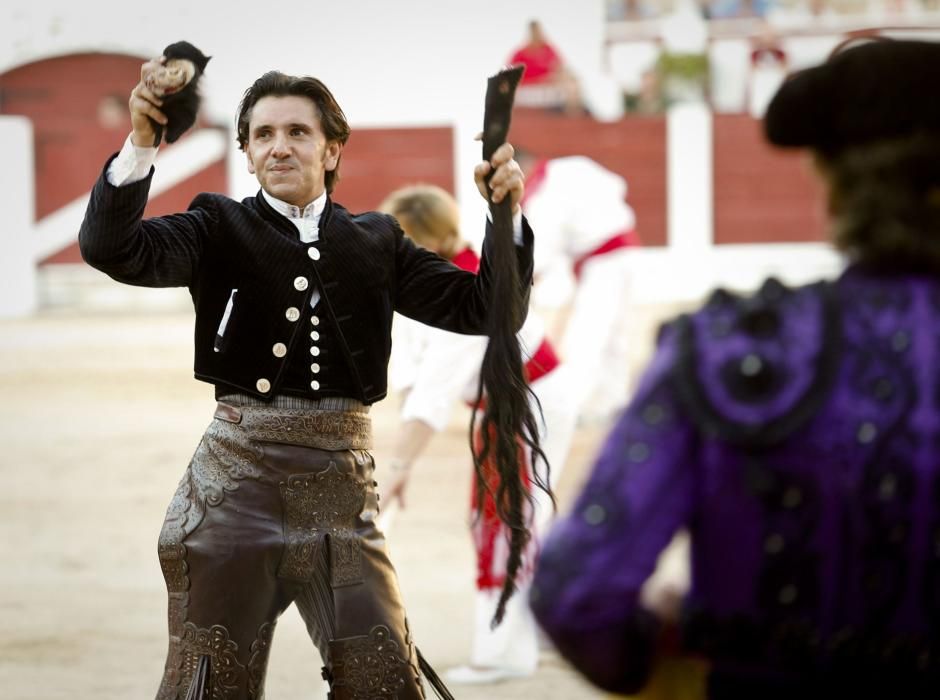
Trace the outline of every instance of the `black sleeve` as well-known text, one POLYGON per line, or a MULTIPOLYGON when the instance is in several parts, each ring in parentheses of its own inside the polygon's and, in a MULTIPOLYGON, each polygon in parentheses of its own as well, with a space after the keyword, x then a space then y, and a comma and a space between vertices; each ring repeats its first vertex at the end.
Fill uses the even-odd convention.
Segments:
POLYGON ((109 184, 106 175, 109 161, 93 189, 79 233, 79 241, 82 257, 91 266, 107 274, 117 281, 137 286, 158 287, 190 286, 198 270, 208 232, 215 220, 215 209, 209 196, 199 195, 186 213, 143 219, 153 171, 144 180, 118 187, 109 184))

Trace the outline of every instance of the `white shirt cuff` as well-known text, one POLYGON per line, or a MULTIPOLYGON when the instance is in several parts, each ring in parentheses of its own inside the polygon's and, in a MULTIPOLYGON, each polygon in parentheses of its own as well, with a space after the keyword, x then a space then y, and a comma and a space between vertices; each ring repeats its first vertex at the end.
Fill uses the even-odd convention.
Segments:
POLYGON ((107 178, 110 184, 117 187, 130 184, 145 179, 148 175, 155 160, 158 149, 157 147, 138 147, 134 145, 129 134, 120 152, 110 164, 107 173, 107 178))

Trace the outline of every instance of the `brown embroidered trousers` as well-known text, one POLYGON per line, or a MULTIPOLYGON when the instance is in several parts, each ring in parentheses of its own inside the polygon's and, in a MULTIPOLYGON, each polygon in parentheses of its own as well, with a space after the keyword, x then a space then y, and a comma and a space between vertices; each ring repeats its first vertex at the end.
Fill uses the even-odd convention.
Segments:
POLYGON ((371 424, 365 411, 331 411, 260 406, 234 406, 221 402, 169 506, 159 542, 159 555, 169 595, 169 651, 158 700, 261 700, 271 639, 277 619, 291 603, 295 603, 324 662, 324 677, 330 682, 332 700, 424 699, 417 661, 393 567, 387 555, 384 538, 373 522, 378 512, 371 454, 371 424))

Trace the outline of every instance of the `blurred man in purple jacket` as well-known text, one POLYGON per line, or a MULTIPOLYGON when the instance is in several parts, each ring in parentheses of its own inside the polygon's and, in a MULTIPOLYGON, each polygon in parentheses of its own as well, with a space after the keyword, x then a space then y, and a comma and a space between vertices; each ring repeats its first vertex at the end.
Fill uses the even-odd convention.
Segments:
POLYGON ((823 65, 796 73, 777 93, 764 120, 768 141, 782 147, 809 147, 829 188, 834 241, 851 262, 839 279, 792 289, 770 279, 753 297, 716 292, 702 309, 663 326, 656 354, 636 394, 610 434, 574 511, 554 528, 543 548, 530 600, 537 617, 564 656, 597 685, 616 692, 635 692, 645 685, 657 660, 670 653, 696 654, 708 660, 707 695, 711 698, 940 698, 940 95, 940 44, 879 39, 839 50, 823 65), (691 533, 691 584, 675 630, 639 603, 639 592, 674 533, 684 527, 691 533))

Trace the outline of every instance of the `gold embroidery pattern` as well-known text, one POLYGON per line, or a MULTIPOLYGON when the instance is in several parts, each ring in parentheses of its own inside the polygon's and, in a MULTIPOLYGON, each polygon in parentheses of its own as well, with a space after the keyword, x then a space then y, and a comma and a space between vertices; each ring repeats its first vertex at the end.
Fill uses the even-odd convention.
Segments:
POLYGON ((203 655, 210 658, 210 695, 203 700, 226 700, 239 697, 239 688, 247 677, 247 700, 262 700, 264 695, 264 683, 271 643, 276 622, 268 622, 263 624, 249 650, 249 660, 247 666, 240 664, 237 658, 238 648, 223 625, 215 625, 207 629, 199 629, 193 624, 188 622, 183 625, 183 635, 179 638, 171 638, 170 656, 157 700, 179 700, 187 692, 203 655))
POLYGON ((341 473, 331 460, 328 469, 318 473, 292 476, 280 486, 285 511, 286 531, 286 548, 279 567, 278 576, 307 581, 311 580, 314 574, 315 553, 323 538, 328 535, 331 543, 333 585, 348 585, 362 581, 360 543, 354 531, 357 517, 364 507, 366 496, 366 481, 352 473, 341 473))
POLYGON ((264 683, 271 643, 275 627, 275 622, 269 622, 261 626, 257 637, 249 649, 249 659, 247 667, 249 698, 260 700, 263 696, 264 683))
POLYGON ((207 505, 216 506, 223 502, 225 492, 236 490, 241 479, 260 476, 260 453, 235 426, 216 420, 210 426, 203 438, 169 505, 158 543, 158 553, 168 592, 169 651, 163 680, 157 700, 177 700, 181 693, 185 693, 203 655, 211 657, 211 700, 223 700, 237 696, 238 676, 245 671, 235 657, 237 646, 224 627, 218 625, 203 631, 187 621, 190 582, 185 540, 205 518, 207 505))
POLYGON ((208 629, 197 628, 194 624, 187 622, 184 627, 184 633, 181 641, 182 661, 182 687, 187 688, 198 667, 200 657, 204 655, 211 657, 210 676, 211 700, 225 700, 236 697, 238 693, 238 684, 240 672, 243 668, 237 661, 237 644, 231 640, 227 629, 220 625, 214 625, 208 629))
POLYGON ((372 444, 372 433, 371 420, 367 414, 353 412, 252 408, 243 408, 242 427, 246 430, 250 438, 256 440, 292 444, 326 450, 369 449, 372 444))
POLYGON ((399 655, 399 644, 391 638, 389 629, 382 624, 373 628, 369 635, 346 640, 346 647, 341 662, 343 666, 341 677, 352 694, 352 700, 393 700, 406 683, 405 671, 408 667, 407 661, 399 655))
POLYGON ((329 537, 331 581, 332 588, 357 584, 362 581, 361 564, 361 548, 359 536, 353 531, 334 530, 329 537))
POLYGON ((238 487, 238 481, 247 478, 259 478, 260 470, 257 465, 260 460, 260 450, 252 445, 245 434, 236 426, 220 420, 214 420, 207 430, 195 454, 191 466, 195 488, 199 496, 212 506, 216 506, 223 502, 225 491, 235 491, 238 487))
POLYGON ((191 469, 187 469, 168 508, 166 517, 158 540, 158 555, 169 594, 187 591, 189 587, 188 568, 186 561, 186 548, 182 540, 194 531, 205 515, 205 507, 201 500, 193 498, 194 488, 191 469))

